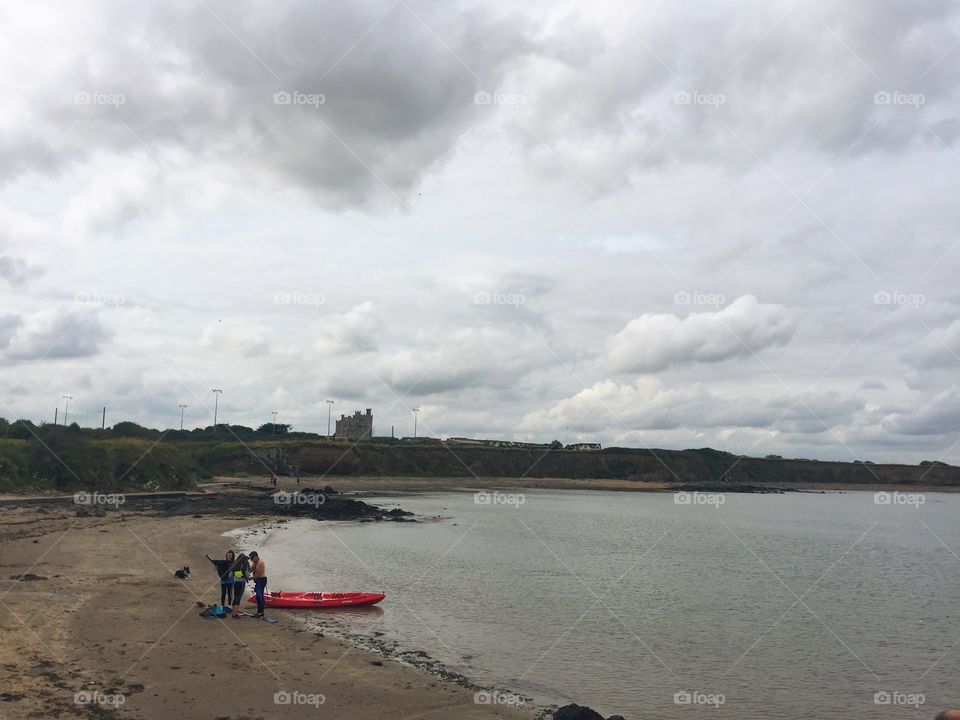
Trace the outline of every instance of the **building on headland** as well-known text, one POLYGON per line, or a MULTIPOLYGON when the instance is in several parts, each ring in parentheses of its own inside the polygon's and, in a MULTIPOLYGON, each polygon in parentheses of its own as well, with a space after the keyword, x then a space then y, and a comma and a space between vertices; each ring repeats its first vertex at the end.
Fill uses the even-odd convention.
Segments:
POLYGON ((565 448, 566 450, 583 451, 592 451, 601 450, 602 448, 600 443, 580 442, 581 443, 568 444, 565 448))
POLYGON ((335 438, 353 441, 362 440, 370 440, 373 436, 373 420, 372 409, 367 408, 365 414, 358 410, 352 416, 342 415, 336 422, 335 438))

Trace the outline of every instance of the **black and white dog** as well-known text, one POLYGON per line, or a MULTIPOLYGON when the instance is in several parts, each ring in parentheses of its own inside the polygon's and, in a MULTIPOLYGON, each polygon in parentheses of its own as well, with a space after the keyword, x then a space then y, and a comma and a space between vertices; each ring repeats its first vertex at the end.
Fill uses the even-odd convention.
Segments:
POLYGON ((184 566, 183 568, 175 571, 174 575, 179 579, 188 579, 190 575, 190 570, 189 566, 184 566))

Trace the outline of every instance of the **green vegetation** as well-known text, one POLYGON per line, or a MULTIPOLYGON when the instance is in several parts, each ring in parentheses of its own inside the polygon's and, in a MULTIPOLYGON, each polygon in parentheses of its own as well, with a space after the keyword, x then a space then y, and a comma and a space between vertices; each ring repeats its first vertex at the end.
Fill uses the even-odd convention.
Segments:
POLYGON ((106 430, 44 425, 36 426, 22 419, 12 423, 0 419, 0 491, 145 490, 189 488, 201 479, 219 475, 266 475, 271 471, 283 474, 354 476, 469 477, 611 479, 665 483, 731 483, 776 485, 782 483, 879 485, 885 483, 939 485, 960 485, 960 470, 937 461, 927 461, 918 466, 745 457, 707 448, 679 451, 615 448, 589 452, 562 449, 559 442, 539 448, 412 444, 385 437, 357 444, 292 431, 289 425, 265 424, 258 428, 222 425, 188 431, 160 431, 124 421, 106 430))

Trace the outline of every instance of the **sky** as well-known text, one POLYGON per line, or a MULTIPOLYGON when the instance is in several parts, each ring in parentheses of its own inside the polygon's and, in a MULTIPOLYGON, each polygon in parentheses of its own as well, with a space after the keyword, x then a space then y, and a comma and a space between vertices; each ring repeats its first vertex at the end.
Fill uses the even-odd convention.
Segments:
POLYGON ((88 426, 130 420, 153 427, 177 427, 185 403, 185 427, 210 426, 219 387, 219 421, 256 426, 276 418, 298 430, 326 432, 329 398, 335 415, 373 408, 376 434, 412 435, 414 407, 420 407, 418 434, 666 448, 713 447, 736 453, 845 460, 960 462, 960 234, 960 5, 950 0, 546 2, 218 0, 40 2, 0 5, 0 416, 51 422, 70 394, 69 419, 88 426))

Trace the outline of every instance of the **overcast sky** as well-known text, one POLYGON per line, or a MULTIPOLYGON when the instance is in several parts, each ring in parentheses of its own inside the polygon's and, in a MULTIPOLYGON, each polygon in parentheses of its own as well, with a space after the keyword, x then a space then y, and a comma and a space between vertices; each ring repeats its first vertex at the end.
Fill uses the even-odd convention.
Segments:
POLYGON ((414 406, 421 407, 420 433, 675 448, 711 446, 743 454, 895 461, 960 460, 960 246, 960 6, 953 0, 833 0, 705 2, 498 2, 189 0, 158 3, 108 2, 0 5, 0 416, 51 421, 63 394, 71 394, 70 419, 94 426, 106 404, 108 425, 125 418, 156 427, 177 426, 182 402, 188 428, 213 422, 213 387, 222 388, 220 420, 256 426, 278 415, 297 429, 326 432, 328 397, 338 413, 372 407, 378 434, 412 435, 414 406))

